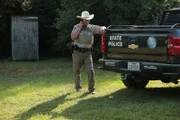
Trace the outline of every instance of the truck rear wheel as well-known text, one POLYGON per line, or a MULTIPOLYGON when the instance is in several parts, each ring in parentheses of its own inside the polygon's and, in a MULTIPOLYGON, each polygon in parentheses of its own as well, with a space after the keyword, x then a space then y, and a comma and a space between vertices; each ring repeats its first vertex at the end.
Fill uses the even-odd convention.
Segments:
POLYGON ((145 79, 141 80, 137 80, 133 75, 129 74, 122 74, 121 77, 123 84, 128 88, 135 88, 139 89, 146 88, 144 87, 148 84, 149 80, 143 80, 145 79))

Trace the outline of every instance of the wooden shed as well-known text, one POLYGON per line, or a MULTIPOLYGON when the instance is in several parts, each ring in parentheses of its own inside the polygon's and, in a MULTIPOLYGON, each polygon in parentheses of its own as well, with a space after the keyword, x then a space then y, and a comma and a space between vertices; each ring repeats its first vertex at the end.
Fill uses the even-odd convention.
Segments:
POLYGON ((12 59, 15 60, 38 60, 39 58, 39 36, 38 21, 38 17, 22 16, 12 16, 11 19, 11 32, 12 50, 12 59))

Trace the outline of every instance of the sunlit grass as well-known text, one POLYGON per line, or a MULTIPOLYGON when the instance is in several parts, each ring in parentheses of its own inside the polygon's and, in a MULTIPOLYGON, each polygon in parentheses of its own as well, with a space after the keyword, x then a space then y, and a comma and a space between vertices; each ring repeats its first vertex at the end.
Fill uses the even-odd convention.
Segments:
POLYGON ((120 74, 117 73, 99 70, 95 64, 96 78, 96 94, 94 95, 88 94, 87 83, 87 76, 84 70, 82 73, 82 78, 83 92, 76 92, 74 88, 72 65, 71 59, 67 58, 60 58, 58 59, 53 59, 40 61, 12 62, 14 61, 4 62, 0 62, 0 119, 5 120, 75 120, 153 120, 177 120, 180 118, 179 109, 180 89, 179 85, 161 83, 161 81, 152 81, 148 84, 147 88, 142 90, 128 89, 124 86, 120 80, 120 74))

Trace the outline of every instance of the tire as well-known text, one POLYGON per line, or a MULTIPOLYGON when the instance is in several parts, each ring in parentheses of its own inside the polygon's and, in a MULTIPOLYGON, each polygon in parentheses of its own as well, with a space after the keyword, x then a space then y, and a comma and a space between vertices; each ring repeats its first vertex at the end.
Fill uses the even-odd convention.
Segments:
POLYGON ((148 84, 149 80, 146 80, 142 79, 144 80, 139 80, 135 79, 135 77, 133 75, 129 74, 122 74, 121 76, 123 84, 128 88, 132 88, 141 89, 146 88, 144 87, 148 84))

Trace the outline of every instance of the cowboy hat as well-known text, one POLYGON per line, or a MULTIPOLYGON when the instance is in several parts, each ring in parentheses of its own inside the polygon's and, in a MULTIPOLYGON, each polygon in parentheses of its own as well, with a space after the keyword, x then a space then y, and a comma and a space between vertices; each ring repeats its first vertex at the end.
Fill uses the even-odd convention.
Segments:
POLYGON ((88 11, 83 11, 81 14, 81 16, 77 16, 75 17, 79 18, 87 20, 90 20, 94 18, 94 14, 92 14, 90 15, 88 11))

